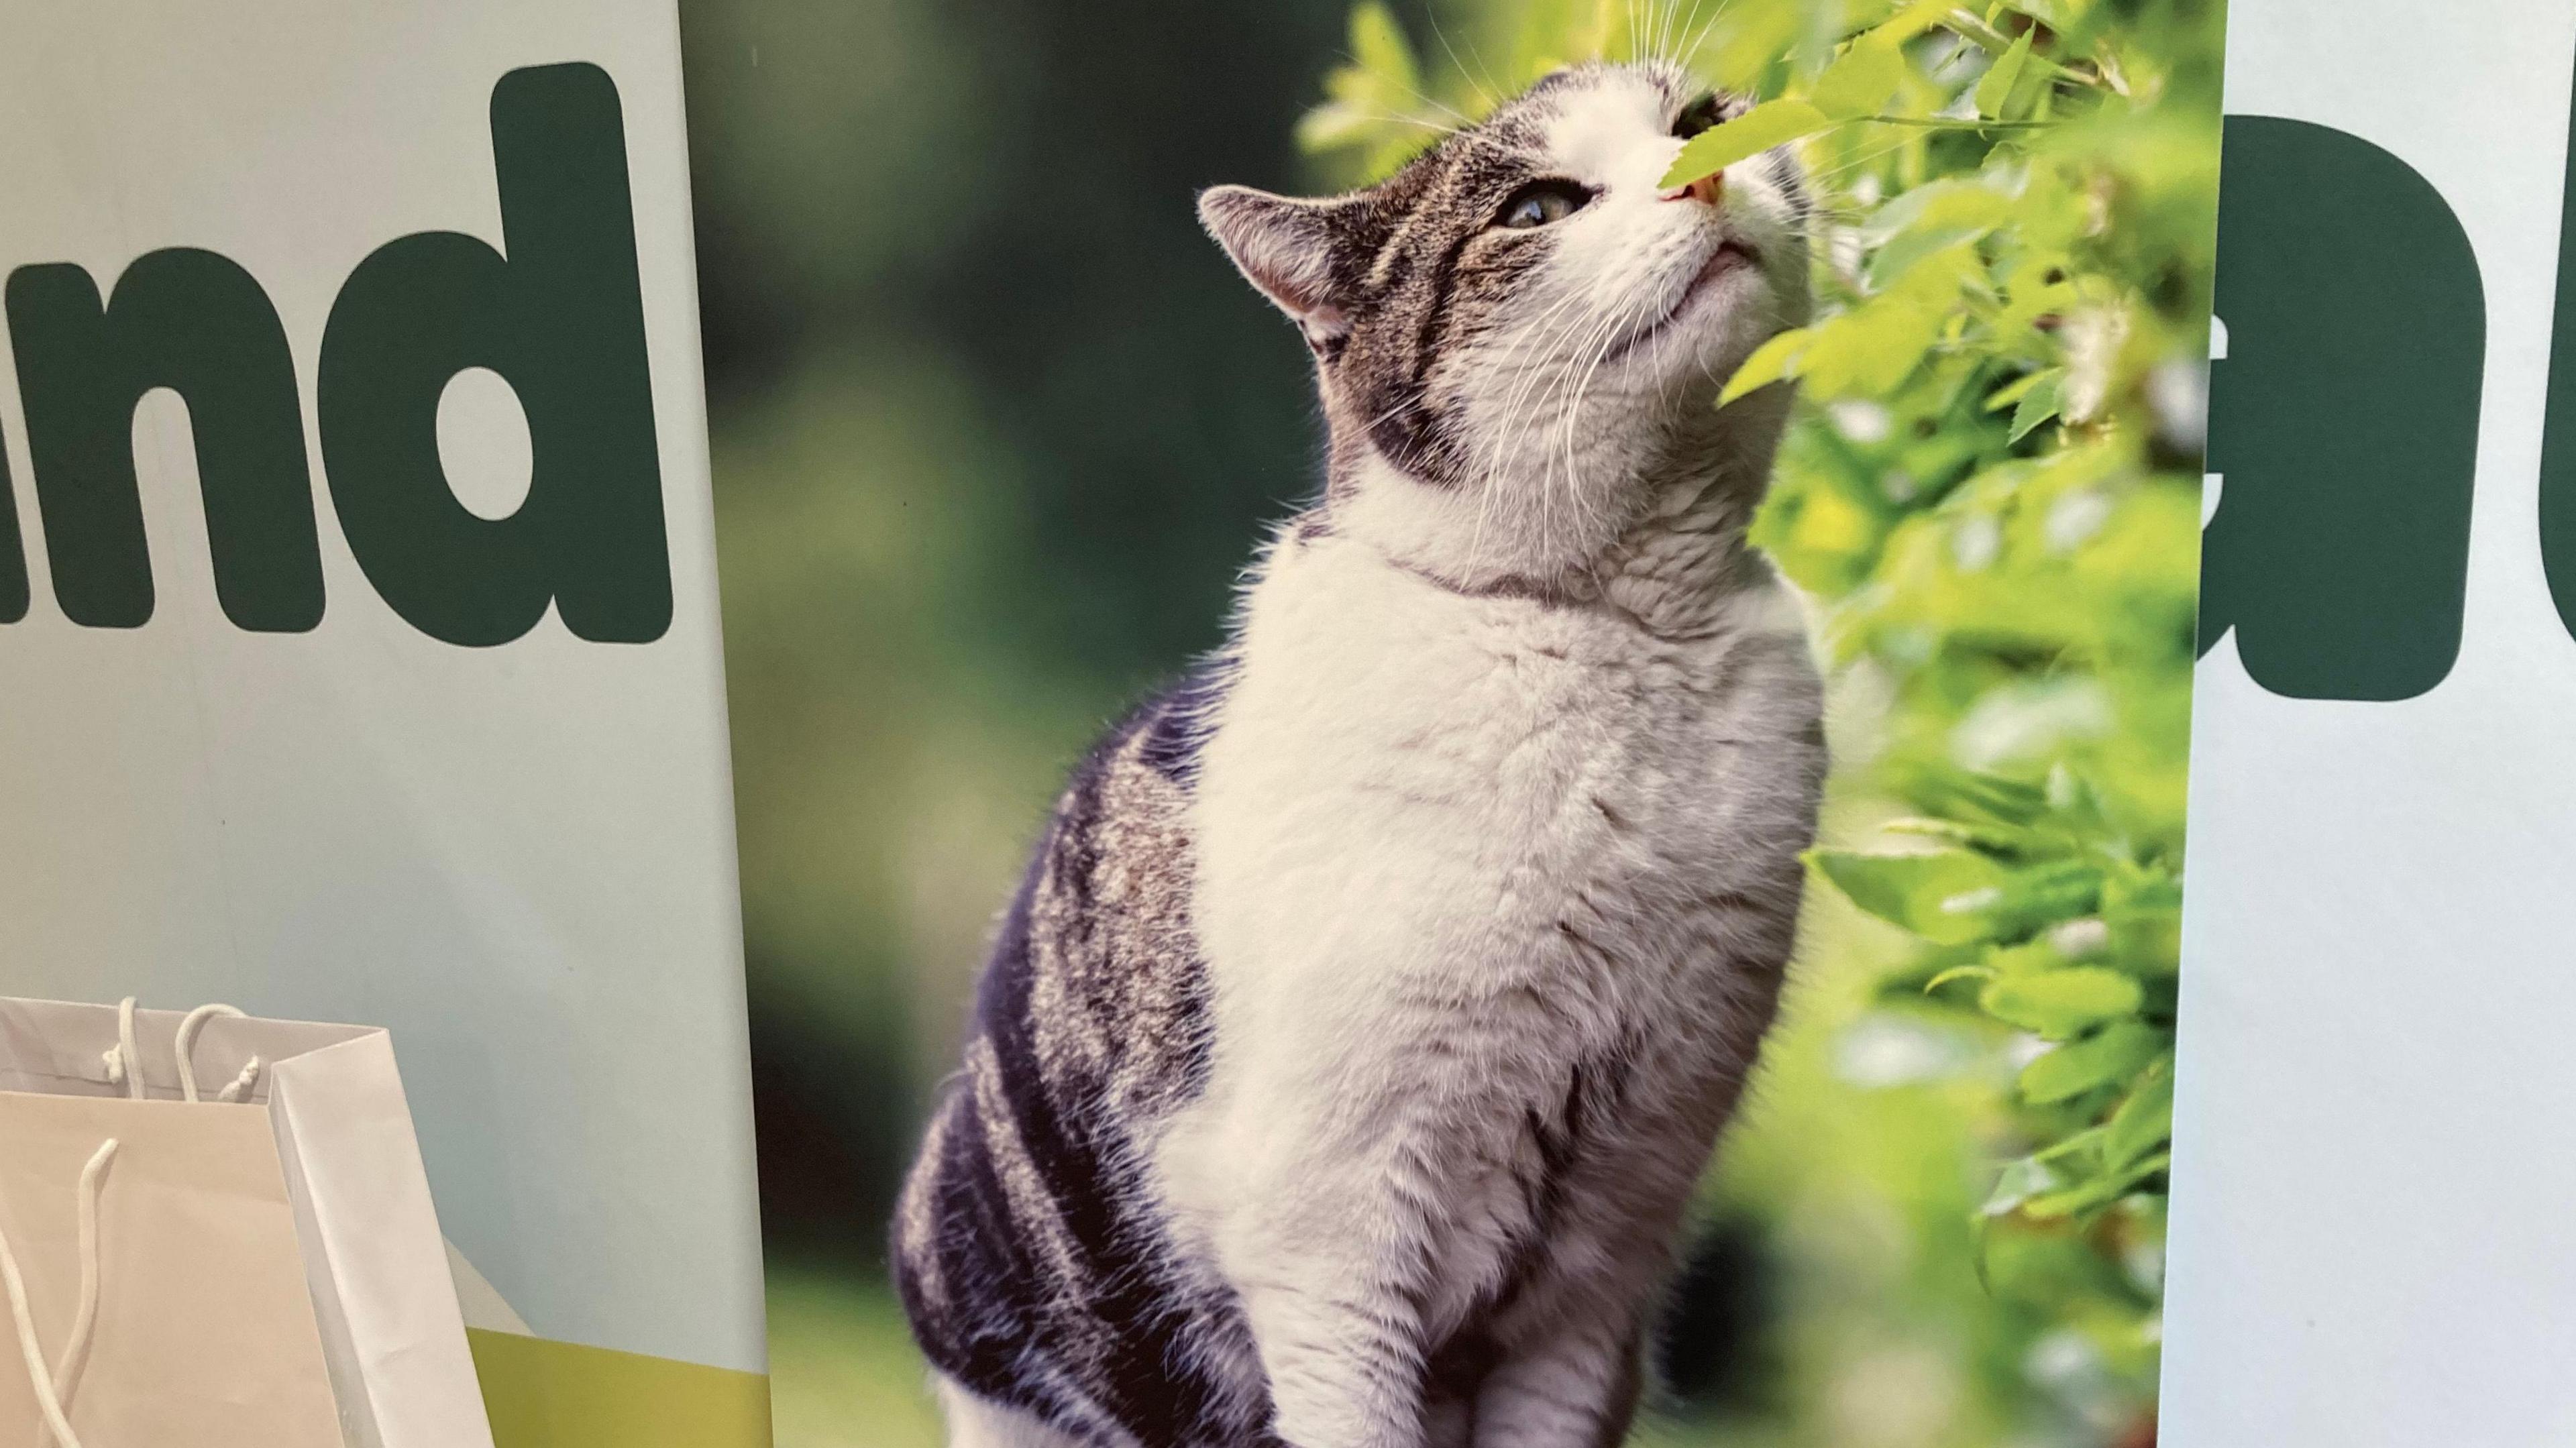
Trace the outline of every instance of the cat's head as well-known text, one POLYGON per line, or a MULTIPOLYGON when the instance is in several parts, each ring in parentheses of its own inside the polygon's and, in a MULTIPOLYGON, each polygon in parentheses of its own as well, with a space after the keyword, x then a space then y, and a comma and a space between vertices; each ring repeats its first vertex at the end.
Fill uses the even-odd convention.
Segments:
POLYGON ((1332 438, 1330 500, 1335 527, 1363 531, 1403 561, 1465 586, 1577 570, 1683 488, 1734 477, 1756 490, 1778 436, 1784 399, 1758 394, 1717 413, 1720 385, 1763 341, 1808 316, 1807 199, 1794 159, 1775 149, 1690 188, 1665 188, 1660 181, 1686 138, 1740 112, 1743 102, 1709 93, 1678 66, 1595 64, 1555 72, 1478 124, 1448 136, 1383 183, 1337 198, 1300 200, 1229 185, 1202 194, 1200 216, 1248 278, 1297 323, 1315 357, 1332 438))

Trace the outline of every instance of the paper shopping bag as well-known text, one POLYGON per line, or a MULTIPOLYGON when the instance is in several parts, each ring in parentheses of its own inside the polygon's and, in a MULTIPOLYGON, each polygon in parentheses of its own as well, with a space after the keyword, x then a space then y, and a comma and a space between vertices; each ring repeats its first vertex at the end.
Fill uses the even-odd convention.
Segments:
POLYGON ((279 1155, 264 1110, 244 1106, 0 1093, 0 1222, 27 1328, 0 1332, 0 1444, 50 1443, 27 1348, 62 1377, 63 1411, 83 1448, 159 1443, 206 1448, 339 1448, 343 1442, 279 1155), (117 1146, 95 1186, 95 1311, 84 1315, 81 1184, 86 1165, 111 1141, 117 1146), (74 1353, 76 1325, 87 1315, 87 1353, 74 1353))
MULTIPOLYGON (((13 1091, 87 1098, 141 1098, 179 1111, 247 1114, 268 1136, 290 1210, 302 1281, 348 1448, 491 1448, 490 1432, 390 1035, 382 1029, 244 1018, 221 1007, 188 1014, 49 1002, 0 1000, 0 1101, 13 1091), (242 1105, 184 1103, 195 1094, 236 1098, 242 1105)), ((102 1320, 93 1354, 102 1363, 114 1349, 102 1320)), ((0 1151, 7 1147, 6 1118, 0 1118, 0 1151)), ((84 1385, 74 1401, 86 1406, 92 1390, 84 1385)))

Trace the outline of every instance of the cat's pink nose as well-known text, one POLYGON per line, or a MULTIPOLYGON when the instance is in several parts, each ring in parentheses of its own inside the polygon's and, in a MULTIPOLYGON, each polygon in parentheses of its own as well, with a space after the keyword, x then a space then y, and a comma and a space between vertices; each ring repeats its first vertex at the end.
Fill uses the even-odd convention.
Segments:
POLYGON ((1661 199, 1668 201, 1695 200, 1713 207, 1719 204, 1723 189, 1723 173, 1715 173, 1662 193, 1661 199))

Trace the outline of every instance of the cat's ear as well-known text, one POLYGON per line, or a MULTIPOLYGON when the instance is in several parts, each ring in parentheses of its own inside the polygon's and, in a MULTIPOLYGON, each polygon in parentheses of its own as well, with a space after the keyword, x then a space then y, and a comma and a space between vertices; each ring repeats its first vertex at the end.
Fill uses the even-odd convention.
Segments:
POLYGON ((1347 334, 1350 323, 1341 281, 1348 271, 1341 258, 1354 246, 1358 199, 1312 200, 1285 197, 1248 187, 1228 185, 1211 188, 1199 194, 1198 212, 1203 224, 1250 282, 1301 326, 1311 346, 1320 351, 1347 334))

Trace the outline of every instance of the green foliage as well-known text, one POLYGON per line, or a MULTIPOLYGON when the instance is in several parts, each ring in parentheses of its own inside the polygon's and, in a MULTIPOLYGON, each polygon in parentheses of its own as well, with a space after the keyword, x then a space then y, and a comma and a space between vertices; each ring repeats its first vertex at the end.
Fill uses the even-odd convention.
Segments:
POLYGON ((1762 152, 1818 132, 1834 124, 1833 116, 1813 102, 1792 98, 1780 98, 1760 103, 1747 113, 1709 129, 1686 143, 1661 181, 1665 186, 1679 186, 1715 173, 1762 152))
POLYGON ((1761 97, 1756 109, 1689 142, 1665 181, 1678 185, 1779 144, 1796 144, 1825 202, 1817 248, 1818 320, 1761 348, 1724 394, 1795 382, 1802 401, 1754 539, 1810 598, 1836 679, 1839 797, 1895 804, 1880 841, 1815 851, 1811 867, 1841 897, 1914 943, 1884 978, 1875 1015, 1953 1023, 1980 1043, 1951 1073, 1992 1099, 1988 1192, 1973 1240, 1996 1309, 2028 1313, 2034 1333, 2073 1334, 2114 1384, 2084 1413, 2099 1441, 2130 1431, 2152 1408, 2157 1272, 2165 1185, 2199 519, 2201 388, 2214 234, 2221 6, 2214 0, 2022 0, 1965 7, 1945 0, 1803 0, 1732 4, 1703 25, 1627 4, 1492 0, 1444 9, 1437 38, 1450 73, 1431 76, 1374 3, 1354 21, 1354 56, 1303 137, 1355 179, 1378 173, 1565 57, 1677 54, 1715 82, 1761 97))

